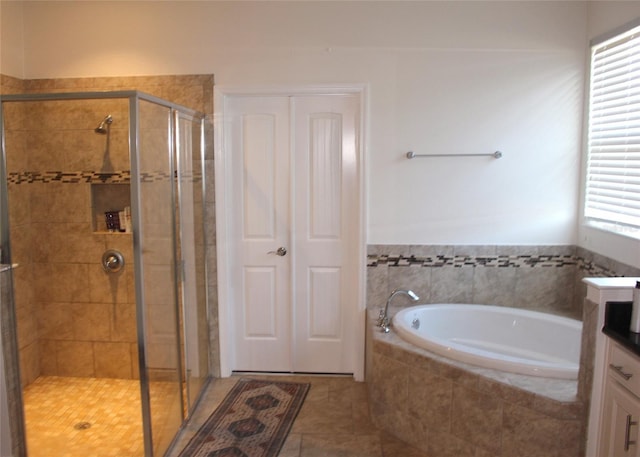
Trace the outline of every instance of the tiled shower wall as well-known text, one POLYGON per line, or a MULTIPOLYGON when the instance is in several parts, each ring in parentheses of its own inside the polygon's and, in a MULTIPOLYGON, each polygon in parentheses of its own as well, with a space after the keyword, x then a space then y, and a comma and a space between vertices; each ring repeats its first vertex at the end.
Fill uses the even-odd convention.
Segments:
MULTIPOLYGON (((624 276, 640 276, 640 269, 631 267, 575 246, 503 246, 487 245, 477 246, 429 245, 369 245, 367 264, 367 309, 377 309, 384 306, 391 291, 396 288, 410 288, 420 296, 419 303, 470 303, 517 307, 560 314, 578 319, 582 319, 582 305, 586 290, 581 281, 583 277, 624 276)), ((406 297, 400 296, 393 301, 393 306, 398 307, 408 306, 412 304, 406 297)))
POLYGON ((123 100, 97 101, 84 101, 14 103, 5 105, 6 148, 13 262, 19 265, 14 271, 23 385, 28 384, 40 375, 87 376, 130 378, 134 376, 136 348, 135 317, 135 298, 132 292, 133 276, 132 265, 125 265, 125 270, 117 275, 107 276, 101 267, 100 259, 105 249, 117 249, 124 253, 126 259, 132 259, 131 236, 94 231, 92 211, 91 186, 96 183, 102 184, 97 172, 104 171, 104 157, 109 156, 110 170, 129 170, 126 121, 112 130, 109 152, 105 153, 106 137, 93 133, 94 119, 100 120, 106 113, 112 113, 116 119, 126 119, 127 105, 123 100), (37 342, 27 345, 24 338, 35 338, 37 342))
MULTIPOLYGON (((87 102, 47 102, 43 111, 22 104, 6 114, 7 143, 13 260, 21 265, 14 271, 22 383, 26 385, 41 374, 73 376, 102 376, 128 378, 137 376, 135 317, 135 300, 132 263, 126 264, 123 274, 107 276, 100 265, 101 254, 108 248, 120 250, 127 259, 132 259, 132 235, 96 233, 91 209, 91 184, 101 183, 101 171, 116 172, 126 183, 129 168, 126 124, 127 104, 120 99, 87 102), (109 154, 105 154, 106 137, 92 132, 98 122, 109 112, 120 121, 111 126, 109 154)), ((2 93, 57 92, 137 89, 212 115, 213 76, 199 76, 184 76, 42 80, 22 81, 2 76, 2 93)), ((206 168, 209 182, 207 222, 210 264, 215 265, 215 222, 213 218, 213 150, 209 147, 206 168)), ((209 292, 214 309, 216 293, 214 281, 209 292)), ((217 339, 213 338, 212 353, 217 353, 217 339)), ((211 126, 206 138, 211 141, 211 126)))

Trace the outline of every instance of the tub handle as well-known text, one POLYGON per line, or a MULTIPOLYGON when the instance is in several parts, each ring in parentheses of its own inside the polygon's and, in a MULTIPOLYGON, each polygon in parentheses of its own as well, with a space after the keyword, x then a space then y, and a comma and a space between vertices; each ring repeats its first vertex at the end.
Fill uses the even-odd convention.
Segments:
POLYGON ((631 434, 630 430, 631 426, 634 426, 638 424, 638 422, 632 420, 632 415, 628 414, 626 418, 625 440, 624 447, 624 451, 628 451, 631 445, 635 445, 637 441, 632 441, 630 438, 631 434))
POLYGON ((626 380, 628 380, 634 375, 631 373, 627 373, 623 371, 623 366, 614 365, 612 363, 608 366, 612 369, 626 380))

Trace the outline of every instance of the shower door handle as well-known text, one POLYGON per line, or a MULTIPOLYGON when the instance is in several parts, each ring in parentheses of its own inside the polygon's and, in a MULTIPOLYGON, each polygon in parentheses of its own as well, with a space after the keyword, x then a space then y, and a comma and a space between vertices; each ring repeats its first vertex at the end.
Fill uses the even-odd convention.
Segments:
POLYGON ((268 251, 267 254, 274 254, 280 256, 285 256, 287 253, 287 249, 284 247, 280 247, 275 251, 268 251))

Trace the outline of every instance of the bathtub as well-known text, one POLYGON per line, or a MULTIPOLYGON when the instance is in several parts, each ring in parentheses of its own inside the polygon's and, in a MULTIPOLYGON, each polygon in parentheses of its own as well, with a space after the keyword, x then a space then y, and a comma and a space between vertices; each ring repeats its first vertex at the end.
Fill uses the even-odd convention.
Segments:
POLYGON ((581 340, 582 323, 576 320, 544 313, 514 308, 485 305, 459 304, 430 304, 406 308, 395 314, 392 326, 401 338, 419 347, 458 361, 513 373, 564 379, 576 379, 578 374, 581 340))

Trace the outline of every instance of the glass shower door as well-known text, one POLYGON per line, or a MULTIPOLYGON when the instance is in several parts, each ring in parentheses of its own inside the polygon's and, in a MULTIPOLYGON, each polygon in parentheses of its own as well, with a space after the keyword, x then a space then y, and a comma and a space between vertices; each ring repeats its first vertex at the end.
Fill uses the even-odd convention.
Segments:
POLYGON ((181 366, 178 304, 178 286, 176 266, 176 197, 175 199, 172 119, 171 108, 142 99, 134 98, 131 104, 131 132, 137 132, 137 141, 132 141, 131 154, 132 178, 132 208, 136 269, 136 296, 138 319, 140 373, 145 433, 145 455, 162 456, 180 427, 183 419, 183 383, 181 366))
POLYGON ((208 336, 205 257, 206 251, 204 224, 204 182, 202 132, 202 121, 186 114, 175 112, 176 130, 176 158, 178 202, 178 235, 180 262, 182 267, 180 304, 183 334, 183 349, 185 385, 185 415, 188 416, 208 376, 208 336))

